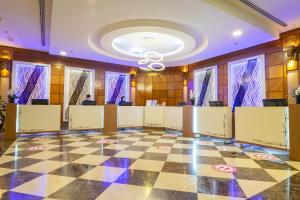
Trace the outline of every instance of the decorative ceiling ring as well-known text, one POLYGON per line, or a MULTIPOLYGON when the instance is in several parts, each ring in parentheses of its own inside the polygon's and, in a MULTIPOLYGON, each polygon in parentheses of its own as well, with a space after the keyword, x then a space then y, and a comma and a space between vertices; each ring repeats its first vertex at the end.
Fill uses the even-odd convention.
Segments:
MULTIPOLYGON (((196 29, 188 25, 164 20, 139 19, 135 20, 126 20, 110 24, 104 27, 100 27, 93 30, 88 37, 88 42, 90 47, 97 52, 105 56, 125 61, 136 62, 140 59, 143 59, 143 56, 146 51, 143 52, 138 49, 131 49, 131 55, 124 54, 124 52, 116 51, 112 44, 114 39, 130 34, 137 33, 156 33, 164 35, 174 36, 174 38, 178 38, 182 43, 177 43, 172 46, 166 46, 160 50, 154 49, 147 49, 150 50, 154 50, 160 52, 163 56, 165 65, 169 66, 169 63, 181 61, 179 62, 187 62, 206 48, 208 44, 207 37, 196 29), (140 52, 142 53, 135 53, 140 52)), ((152 37, 145 36, 147 37, 142 37, 147 42, 151 41, 152 37)), ((122 45, 125 43, 120 43, 118 44, 122 45)), ((131 48, 126 48, 127 50, 131 48)))
POLYGON ((140 60, 138 62, 139 65, 144 65, 150 62, 148 61, 150 60, 144 59, 140 60))

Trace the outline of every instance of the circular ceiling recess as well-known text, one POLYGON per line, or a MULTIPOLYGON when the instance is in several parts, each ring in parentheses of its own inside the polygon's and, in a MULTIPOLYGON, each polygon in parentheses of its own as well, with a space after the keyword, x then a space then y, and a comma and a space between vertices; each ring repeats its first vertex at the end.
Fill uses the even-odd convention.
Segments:
POLYGON ((165 65, 169 62, 179 61, 184 62, 184 60, 196 55, 203 51, 207 46, 208 42, 206 37, 198 31, 188 26, 168 21, 160 20, 148 20, 130 20, 114 23, 107 26, 95 29, 89 34, 88 41, 90 47, 100 54, 108 56, 117 59, 136 62, 142 58, 148 57, 149 60, 159 61, 162 57, 165 65), (157 52, 157 56, 154 56, 155 52, 157 52))
POLYGON ((165 57, 173 55, 181 51, 184 47, 184 42, 179 38, 175 36, 168 34, 156 32, 134 32, 132 33, 125 34, 115 38, 112 42, 112 47, 117 51, 122 54, 135 57, 143 57, 146 53, 151 51, 158 52, 165 57))

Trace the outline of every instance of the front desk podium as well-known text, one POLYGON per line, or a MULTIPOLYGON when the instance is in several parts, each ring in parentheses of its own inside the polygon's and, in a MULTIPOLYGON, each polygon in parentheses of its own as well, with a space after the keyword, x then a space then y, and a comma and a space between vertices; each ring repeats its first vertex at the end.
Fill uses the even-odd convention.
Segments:
POLYGON ((292 104, 290 105, 289 106, 289 120, 290 146, 290 160, 296 161, 300 161, 300 105, 298 104, 292 104))
POLYGON ((16 138, 16 132, 17 114, 17 104, 13 103, 8 103, 6 109, 5 130, 4 135, 4 139, 9 140, 15 140, 16 138))
POLYGON ((183 137, 189 137, 194 138, 193 125, 193 112, 194 106, 190 105, 184 105, 183 108, 183 119, 182 131, 183 137))
POLYGON ((104 126, 103 130, 104 134, 113 134, 113 135, 117 133, 117 105, 113 104, 108 104, 104 105, 104 126))

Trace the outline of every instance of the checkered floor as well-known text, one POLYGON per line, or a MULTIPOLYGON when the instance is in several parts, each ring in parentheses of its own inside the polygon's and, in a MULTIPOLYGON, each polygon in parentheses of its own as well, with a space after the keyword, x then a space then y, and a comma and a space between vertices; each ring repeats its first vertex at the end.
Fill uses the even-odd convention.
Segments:
POLYGON ((1 199, 25 200, 54 199, 77 200, 180 200, 213 199, 222 200, 229 199, 233 200, 248 199, 259 200, 263 199, 282 200, 300 200, 300 163, 288 161, 288 156, 285 152, 262 148, 257 146, 242 145, 238 144, 232 145, 224 145, 224 140, 207 137, 201 137, 196 139, 180 137, 173 133, 158 131, 150 131, 132 130, 120 132, 114 136, 104 135, 97 132, 68 133, 60 136, 53 135, 34 137, 20 137, 0 158, 0 193, 1 199))

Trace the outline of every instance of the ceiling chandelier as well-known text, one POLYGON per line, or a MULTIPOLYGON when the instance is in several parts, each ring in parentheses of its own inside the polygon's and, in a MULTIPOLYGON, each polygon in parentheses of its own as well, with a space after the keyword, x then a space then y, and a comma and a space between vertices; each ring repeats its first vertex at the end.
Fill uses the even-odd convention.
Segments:
POLYGON ((138 63, 140 65, 142 65, 139 68, 146 71, 161 71, 165 69, 165 65, 162 62, 164 58, 163 55, 156 51, 148 51, 144 53, 143 59, 139 60, 138 63))

